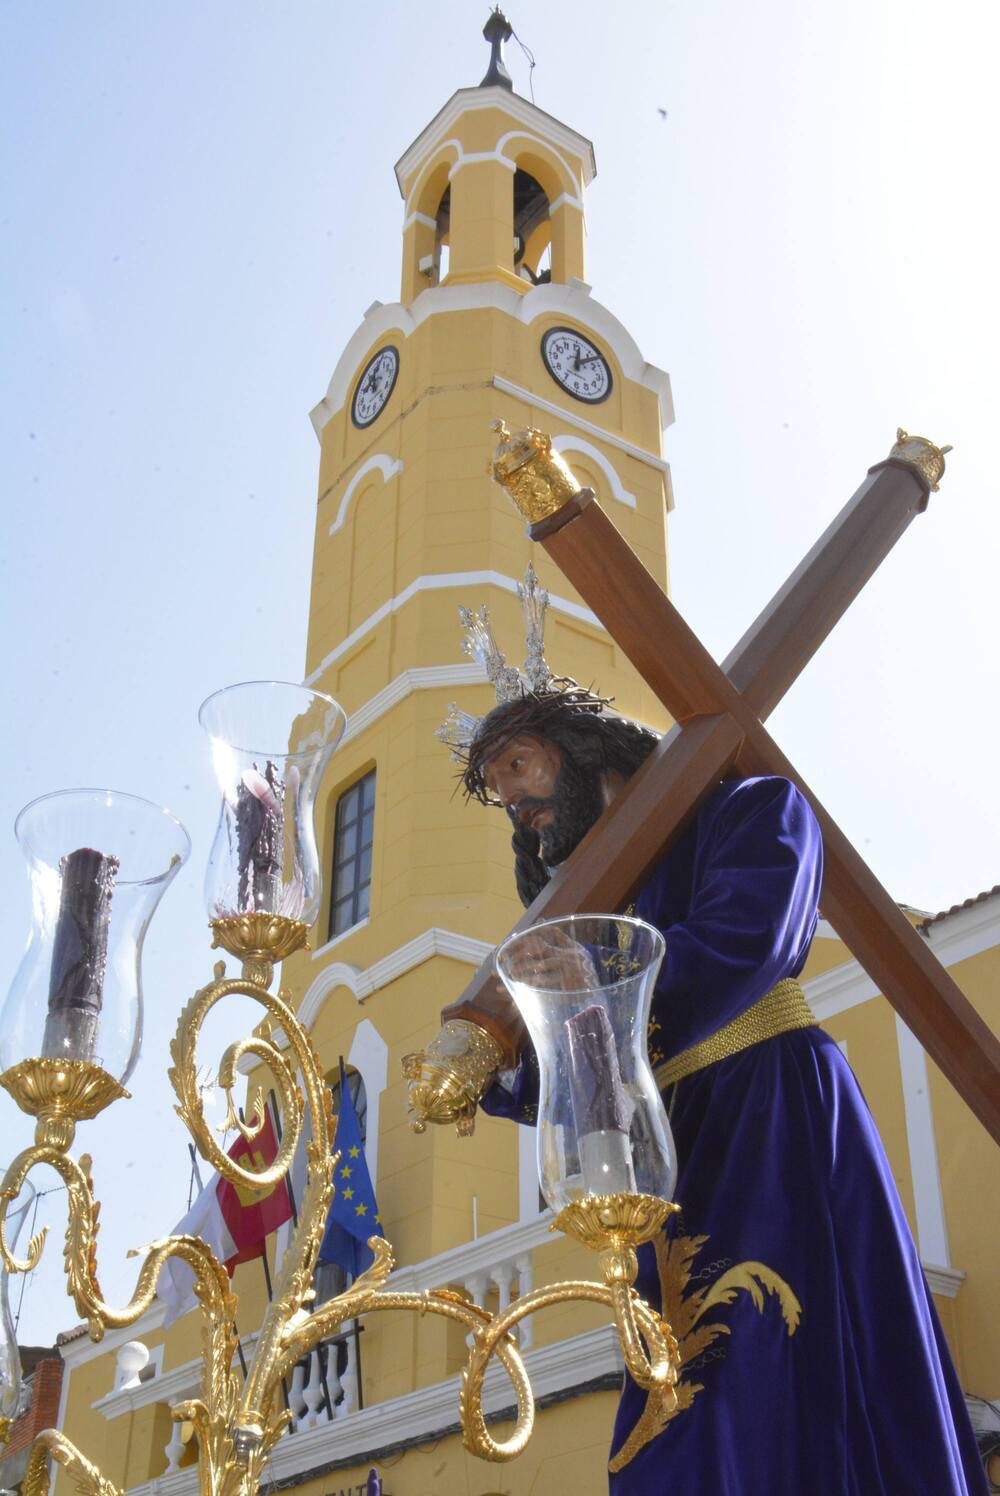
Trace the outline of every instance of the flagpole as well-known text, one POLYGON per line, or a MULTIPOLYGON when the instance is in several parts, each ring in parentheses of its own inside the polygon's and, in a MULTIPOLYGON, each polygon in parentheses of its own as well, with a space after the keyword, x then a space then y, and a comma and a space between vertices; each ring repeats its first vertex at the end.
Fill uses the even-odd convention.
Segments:
POLYGON ((189 1178, 189 1192, 187 1208, 190 1212, 194 1195, 194 1187, 196 1182, 199 1195, 203 1186, 197 1164, 197 1152, 193 1143, 189 1142, 187 1146, 191 1162, 191 1172, 189 1178))
MULTIPOLYGON (((330 1422, 334 1420, 333 1402, 330 1396, 325 1369, 319 1347, 317 1347, 317 1365, 322 1385, 326 1408, 330 1422)), ((268 1099, 275 1133, 279 1147, 282 1139, 282 1130, 279 1111, 275 1091, 270 1089, 268 1099)), ((294 1228, 298 1227, 298 1217, 292 1182, 292 1169, 290 1164, 286 1177, 286 1182, 294 1228)), ((272 1302, 272 1290, 265 1245, 265 1251, 262 1259, 269 1302, 272 1302)), ((282 1378, 282 1386, 286 1408, 290 1407, 289 1396, 284 1378, 282 1378)))

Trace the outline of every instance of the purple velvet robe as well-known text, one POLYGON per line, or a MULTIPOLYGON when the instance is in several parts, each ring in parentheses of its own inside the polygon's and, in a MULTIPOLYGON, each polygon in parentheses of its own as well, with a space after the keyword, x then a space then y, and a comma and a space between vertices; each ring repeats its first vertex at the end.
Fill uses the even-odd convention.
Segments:
MULTIPOLYGON (((669 1221, 664 1243, 641 1247, 638 1291, 659 1309, 667 1244, 679 1254, 681 1239, 706 1238, 691 1258, 684 1295, 706 1289, 737 1264, 763 1265, 783 1282, 802 1308, 797 1324, 787 1293, 764 1292, 760 1310, 742 1287, 698 1323, 726 1326, 683 1370, 682 1381, 698 1387, 692 1402, 649 1439, 627 1441, 646 1405, 646 1395, 626 1376, 613 1439, 610 1490, 618 1496, 910 1496, 985 1496, 987 1486, 965 1405, 880 1139, 855 1077, 835 1042, 817 1026, 778 1035, 685 1078, 665 1094, 677 1143, 679 1215, 669 1221)), ((720 785, 641 891, 635 912, 665 933, 666 952, 652 1007, 649 1054, 656 1064, 717 1031, 783 979, 801 972, 815 928, 822 873, 822 842, 814 817, 799 791, 782 778, 730 780, 720 785)), ((491 1113, 534 1120, 538 1067, 529 1053, 508 1088, 496 1083, 482 1102, 491 1113)))

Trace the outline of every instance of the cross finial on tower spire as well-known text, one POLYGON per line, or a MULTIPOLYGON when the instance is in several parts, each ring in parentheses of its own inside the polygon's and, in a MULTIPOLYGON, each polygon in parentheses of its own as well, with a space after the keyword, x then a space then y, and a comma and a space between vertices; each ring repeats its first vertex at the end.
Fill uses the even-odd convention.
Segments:
POLYGON ((480 87, 496 85, 513 91, 513 83, 503 60, 503 44, 513 35, 513 28, 499 6, 495 6, 483 29, 484 38, 491 44, 491 56, 487 73, 481 81, 480 87))

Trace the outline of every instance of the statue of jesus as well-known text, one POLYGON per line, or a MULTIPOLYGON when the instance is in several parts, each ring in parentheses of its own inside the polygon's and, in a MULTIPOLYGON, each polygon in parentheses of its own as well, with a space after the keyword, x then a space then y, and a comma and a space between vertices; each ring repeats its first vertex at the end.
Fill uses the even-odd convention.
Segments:
MULTIPOLYGON (((881 1141, 853 1072, 835 1041, 815 1022, 798 982, 817 923, 824 848, 814 816, 795 785, 769 776, 720 781, 635 898, 634 913, 662 931, 667 946, 652 1007, 648 1051, 675 1133, 679 1167, 674 1214, 658 1240, 640 1249, 639 1293, 670 1320, 683 1354, 677 1410, 669 1416, 626 1376, 610 1454, 610 1491, 635 1496, 686 1491, 723 1496, 986 1496, 986 1480, 962 1395, 881 1141)), ((468 731, 457 745, 467 795, 503 810, 512 822, 517 890, 527 906, 653 749, 654 734, 611 713, 603 699, 537 667, 529 678, 506 682, 502 702, 478 722, 459 714, 468 731)), ((514 1069, 498 1072, 479 1099, 486 1112, 531 1125, 537 1116, 538 1068, 529 1046, 514 1069)), ((476 622, 495 651, 484 612, 476 622)))

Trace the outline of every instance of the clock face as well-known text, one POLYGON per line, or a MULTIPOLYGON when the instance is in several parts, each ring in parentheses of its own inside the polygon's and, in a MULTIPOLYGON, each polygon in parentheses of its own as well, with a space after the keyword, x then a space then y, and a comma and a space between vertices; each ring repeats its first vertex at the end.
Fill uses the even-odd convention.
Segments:
POLYGON ((393 391, 399 371, 399 352, 394 346, 386 346, 375 354, 366 366, 357 383, 351 409, 352 420, 358 428, 368 427, 380 414, 393 391))
POLYGON ((566 327, 556 327, 548 330, 542 338, 541 349, 543 360, 547 369, 560 386, 577 399, 590 403, 600 403, 608 397, 612 388, 612 374, 607 360, 594 344, 580 333, 566 327))

